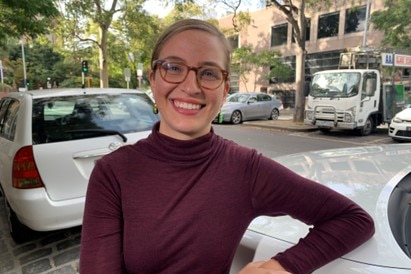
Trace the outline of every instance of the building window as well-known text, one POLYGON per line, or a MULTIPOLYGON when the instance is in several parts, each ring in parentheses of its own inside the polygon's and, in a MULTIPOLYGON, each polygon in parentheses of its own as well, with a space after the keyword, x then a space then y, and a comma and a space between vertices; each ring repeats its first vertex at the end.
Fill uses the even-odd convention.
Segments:
POLYGON ((318 39, 323 38, 337 36, 339 31, 339 12, 334 12, 336 13, 331 13, 319 16, 318 27, 318 33, 317 37, 318 39))
POLYGON ((228 41, 229 41, 232 48, 233 49, 239 48, 239 37, 238 35, 235 35, 227 37, 228 41))
MULTIPOLYGON (((306 39, 304 40, 308 41, 310 40, 310 36, 311 22, 311 18, 306 18, 306 39)), ((292 43, 295 43, 295 38, 293 34, 292 39, 292 43)), ((294 32, 294 27, 293 30, 294 32)))
POLYGON ((362 6, 360 7, 356 7, 349 9, 346 10, 345 28, 345 32, 346 34, 364 31, 365 30, 366 16, 366 6, 362 6))
POLYGON ((286 23, 284 24, 283 24, 272 27, 271 32, 271 47, 282 45, 287 43, 288 31, 288 24, 286 23))

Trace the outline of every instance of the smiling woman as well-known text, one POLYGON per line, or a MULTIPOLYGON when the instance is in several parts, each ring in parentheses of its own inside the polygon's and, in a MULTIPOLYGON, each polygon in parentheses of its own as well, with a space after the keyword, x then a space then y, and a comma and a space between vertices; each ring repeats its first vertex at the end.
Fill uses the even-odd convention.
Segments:
MULTIPOLYGON (((231 48, 223 33, 205 20, 185 19, 172 24, 159 37, 152 53, 150 83, 155 103, 160 115, 160 121, 153 126, 150 136, 132 145, 123 147, 97 161, 90 178, 87 194, 81 241, 80 272, 89 274, 100 273, 228 273, 238 244, 251 221, 259 216, 266 215, 274 217, 287 214, 311 226, 309 233, 291 248, 274 253, 264 261, 250 262, 238 273, 302 274, 309 273, 357 247, 371 237, 374 231, 373 222, 369 215, 355 203, 330 189, 296 174, 252 149, 242 147, 217 135, 212 128, 212 122, 222 107, 230 89, 229 81, 231 48)), ((272 97, 266 94, 253 94, 249 105, 273 102, 272 97)))

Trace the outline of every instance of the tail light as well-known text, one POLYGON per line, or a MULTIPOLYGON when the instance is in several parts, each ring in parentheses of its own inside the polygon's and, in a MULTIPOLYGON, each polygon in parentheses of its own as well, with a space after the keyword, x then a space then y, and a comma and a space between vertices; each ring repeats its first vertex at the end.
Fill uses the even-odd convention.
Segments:
POLYGON ((13 187, 21 189, 35 188, 44 187, 44 185, 38 171, 34 158, 32 146, 27 146, 18 150, 14 158, 12 175, 13 187))

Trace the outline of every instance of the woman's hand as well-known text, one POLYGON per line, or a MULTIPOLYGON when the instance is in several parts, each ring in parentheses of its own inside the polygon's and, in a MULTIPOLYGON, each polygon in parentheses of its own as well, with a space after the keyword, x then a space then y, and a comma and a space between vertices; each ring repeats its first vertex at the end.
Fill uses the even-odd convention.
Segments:
POLYGON ((252 262, 246 265, 238 274, 292 274, 284 269, 278 262, 278 261, 272 259, 268 261, 266 261, 252 262))

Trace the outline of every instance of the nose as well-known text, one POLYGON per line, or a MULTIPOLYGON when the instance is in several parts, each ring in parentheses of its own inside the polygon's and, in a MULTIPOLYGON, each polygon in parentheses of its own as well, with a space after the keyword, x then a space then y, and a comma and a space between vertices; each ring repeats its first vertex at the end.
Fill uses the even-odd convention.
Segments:
POLYGON ((194 69, 190 69, 185 79, 181 84, 182 89, 187 93, 197 93, 201 92, 201 89, 198 82, 196 72, 194 69))

